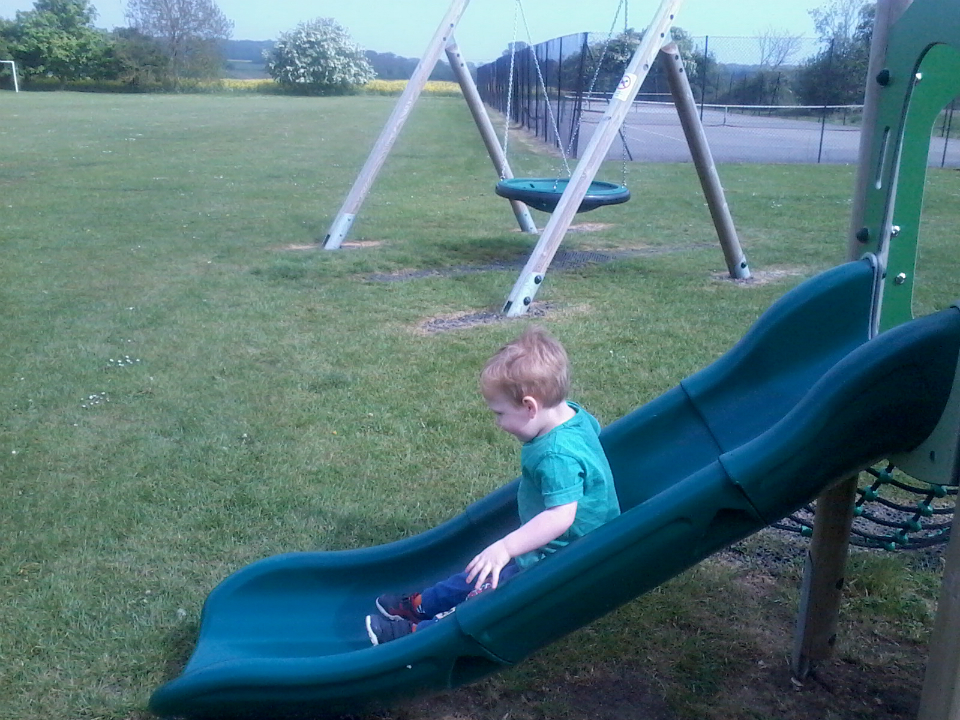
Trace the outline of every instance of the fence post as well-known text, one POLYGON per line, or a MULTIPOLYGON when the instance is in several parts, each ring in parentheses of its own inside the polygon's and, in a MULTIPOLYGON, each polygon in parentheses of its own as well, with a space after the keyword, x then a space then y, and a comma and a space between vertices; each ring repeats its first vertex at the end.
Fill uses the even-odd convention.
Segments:
POLYGON ((955 99, 953 99, 948 107, 945 119, 945 129, 942 155, 940 167, 944 169, 948 147, 950 140, 950 136, 952 128, 952 121, 955 104, 955 99))
POLYGON ((706 71, 708 66, 709 42, 709 36, 704 36, 704 44, 703 63, 704 67, 703 72, 700 73, 701 77, 701 93, 699 113, 701 122, 703 119, 707 81, 708 74, 706 71))
MULTIPOLYGON (((822 159, 823 146, 827 111, 827 98, 824 98, 824 102, 821 120, 821 129, 818 152, 818 158, 817 163, 820 164, 822 159)), ((833 67, 835 44, 836 40, 832 39, 830 42, 827 67, 827 76, 831 78, 831 74, 833 67)))
POLYGON ((821 127, 820 132, 817 163, 820 164, 822 159, 825 131, 827 111, 828 106, 824 103, 821 116, 821 127))
POLYGON ((589 34, 585 32, 581 34, 581 44, 580 59, 578 73, 576 97, 574 115, 572 119, 571 138, 568 150, 568 156, 575 158, 579 158, 579 149, 580 129, 582 124, 584 96, 585 92, 584 83, 584 74, 586 63, 586 58, 589 51, 589 34))

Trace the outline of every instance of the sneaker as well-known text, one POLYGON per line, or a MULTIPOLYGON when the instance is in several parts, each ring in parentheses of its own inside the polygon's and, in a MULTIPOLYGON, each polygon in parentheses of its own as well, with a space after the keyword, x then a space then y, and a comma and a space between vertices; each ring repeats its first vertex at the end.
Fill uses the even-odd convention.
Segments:
POLYGON ((415 623, 430 619, 430 616, 419 611, 421 597, 418 593, 413 595, 385 594, 378 597, 376 603, 378 610, 385 618, 392 620, 405 620, 415 623))
POLYGON ((416 625, 404 619, 394 620, 387 620, 377 615, 368 615, 365 622, 368 636, 371 642, 374 646, 388 642, 413 633, 416 629, 416 625))

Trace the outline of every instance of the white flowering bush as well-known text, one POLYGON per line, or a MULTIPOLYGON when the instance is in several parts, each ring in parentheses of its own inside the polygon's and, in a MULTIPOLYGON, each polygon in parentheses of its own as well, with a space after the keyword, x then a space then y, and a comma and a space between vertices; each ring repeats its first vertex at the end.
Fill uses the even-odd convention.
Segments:
POLYGON ((281 34, 273 49, 264 53, 267 71, 278 84, 307 91, 314 90, 321 92, 344 92, 357 85, 362 85, 375 78, 375 73, 362 48, 351 40, 346 30, 331 18, 319 18, 309 22, 301 23, 292 31, 281 34))

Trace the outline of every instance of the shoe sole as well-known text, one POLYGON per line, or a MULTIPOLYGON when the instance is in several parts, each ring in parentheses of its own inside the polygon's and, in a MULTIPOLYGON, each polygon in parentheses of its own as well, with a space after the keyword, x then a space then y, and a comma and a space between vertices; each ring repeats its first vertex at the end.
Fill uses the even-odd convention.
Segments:
POLYGON ((371 625, 372 617, 368 615, 365 620, 365 624, 367 633, 370 641, 373 646, 379 645, 379 640, 371 625))

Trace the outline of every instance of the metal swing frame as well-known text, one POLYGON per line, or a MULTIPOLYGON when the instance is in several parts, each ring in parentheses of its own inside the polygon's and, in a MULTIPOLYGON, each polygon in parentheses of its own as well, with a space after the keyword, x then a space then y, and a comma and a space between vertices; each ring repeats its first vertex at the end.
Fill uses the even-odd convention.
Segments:
MULTIPOLYGON (((513 174, 462 54, 454 37, 454 32, 468 5, 470 0, 453 0, 448 10, 420 60, 323 241, 323 248, 329 250, 339 249, 346 238, 363 203, 439 59, 444 51, 454 72, 489 155, 499 176, 512 178, 513 174)), ((522 231, 536 234, 537 228, 528 208, 517 200, 510 203, 522 231)))
MULTIPOLYGON (((679 53, 670 38, 670 31, 683 0, 662 0, 605 111, 589 141, 527 262, 503 306, 502 313, 518 317, 526 312, 543 281, 547 270, 575 216, 580 208, 609 149, 621 132, 623 124, 640 88, 657 56, 662 53, 676 107, 718 235, 730 276, 745 280, 751 275, 740 245, 679 53)), ((499 178, 510 179, 515 177, 453 35, 470 0, 453 0, 321 244, 325 250, 341 248, 363 203, 422 91, 442 52, 446 53, 499 178)), ((509 199, 522 232, 537 233, 537 228, 527 206, 518 200, 509 199)))

